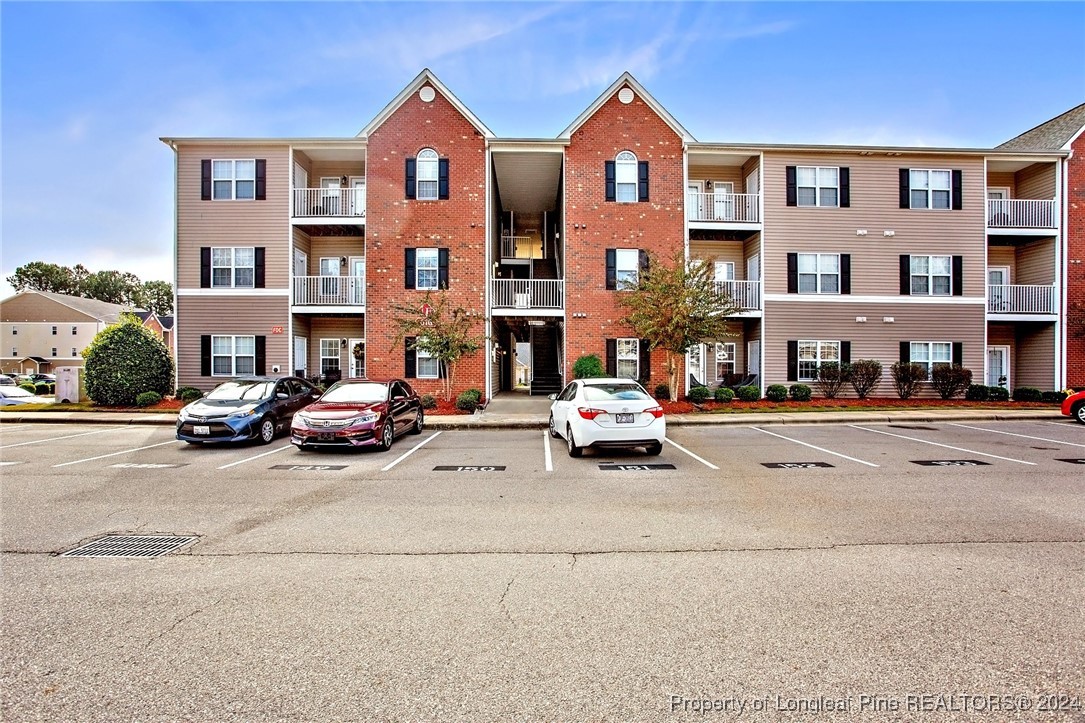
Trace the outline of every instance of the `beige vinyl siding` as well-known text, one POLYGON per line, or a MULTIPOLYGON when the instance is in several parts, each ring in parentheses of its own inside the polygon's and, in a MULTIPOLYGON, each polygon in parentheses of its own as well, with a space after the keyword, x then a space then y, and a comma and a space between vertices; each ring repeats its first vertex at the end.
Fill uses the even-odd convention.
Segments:
POLYGON ((1015 250, 1012 246, 993 246, 988 249, 988 260, 987 262, 989 267, 1008 267, 1010 276, 1008 283, 1016 283, 1016 277, 1015 268, 1017 264, 1015 250))
POLYGON ((1055 168, 1053 163, 1035 163, 1021 170, 1016 173, 1016 191, 1015 198, 1026 199, 1053 199, 1055 195, 1055 168))
POLYGON ((215 335, 262 335, 266 337, 266 367, 269 374, 273 365, 279 365, 284 372, 288 370, 290 338, 288 334, 289 302, 288 297, 254 297, 188 296, 178 296, 176 350, 180 386, 194 386, 206 392, 222 381, 221 377, 201 377, 201 336, 206 334, 215 335), (283 326, 283 334, 271 334, 274 326, 283 326))
POLYGON ((1034 387, 1044 391, 1055 390, 1056 382, 1054 373, 1055 365, 1055 341, 1054 324, 1021 324, 1017 325, 1017 336, 1016 347, 1011 354, 1015 365, 1011 367, 1012 378, 1012 388, 1023 387, 1034 387))
POLYGON ((178 289, 200 289, 200 248, 205 247, 265 247, 265 288, 287 288, 291 261, 288 257, 291 234, 289 223, 289 197, 291 170, 289 166, 289 148, 284 145, 253 146, 211 145, 181 145, 177 152, 177 285, 178 289), (266 201, 201 201, 201 161, 205 159, 265 159, 267 163, 266 174, 266 201))
POLYGON ((898 295, 899 285, 899 255, 963 255, 964 296, 981 297, 985 295, 987 246, 985 232, 985 182, 982 158, 911 155, 897 157, 766 152, 762 186, 765 197, 764 237, 769 251, 765 254, 763 274, 769 294, 787 293, 787 252, 851 253, 851 290, 853 295, 898 295), (806 208, 786 206, 786 169, 786 165, 849 167, 851 208, 806 208), (899 209, 899 168, 962 170, 963 210, 899 209), (856 236, 857 229, 866 229, 867 236, 856 236), (893 231, 893 237, 884 237, 884 231, 893 231))
MULTIPOLYGON (((303 252, 307 258, 307 272, 312 273, 311 269, 313 269, 311 247, 311 240, 308 234, 299 229, 295 228, 292 233, 292 239, 293 247, 303 252)), ((291 252, 290 267, 292 273, 293 267, 293 255, 291 252)))
POLYGON ((919 304, 804 303, 788 302, 768 302, 765 314, 769 336, 762 343, 762 371, 765 384, 787 384, 787 341, 794 340, 851 341, 851 359, 877 359, 883 364, 883 380, 873 394, 877 396, 895 396, 890 377, 890 366, 900 359, 900 341, 963 342, 963 365, 973 371, 974 376, 981 376, 985 361, 984 333, 986 328, 985 313, 983 305, 919 304), (856 316, 865 316, 867 321, 861 324, 855 321, 856 316), (883 317, 893 317, 893 323, 883 323, 883 317))
POLYGON ((308 350, 310 359, 309 368, 311 375, 318 374, 320 369, 320 339, 348 339, 348 347, 339 349, 340 368, 343 372, 344 377, 348 376, 350 356, 352 352, 349 343, 349 339, 364 339, 364 318, 360 315, 354 317, 311 317, 310 324, 308 350))
POLYGON ((365 246, 363 237, 316 237, 311 240, 311 251, 309 255, 309 275, 319 275, 319 258, 346 258, 348 263, 341 263, 341 275, 347 275, 349 271, 349 258, 354 257, 364 257, 365 246))
POLYGON ((690 244, 690 258, 702 260, 710 263, 718 261, 733 263, 735 268, 735 280, 745 280, 745 261, 741 242, 725 241, 712 241, 692 240, 690 244))
POLYGON ((1016 175, 1012 172, 988 172, 987 179, 987 186, 990 188, 1009 188, 1011 197, 1016 197, 1016 175))
POLYGON ((701 164, 690 164, 688 175, 690 181, 702 181, 707 180, 725 182, 733 184, 733 193, 744 193, 744 178, 741 166, 701 164))
POLYGON ((352 177, 365 177, 365 164, 361 161, 338 161, 334 162, 325 162, 313 163, 309 170, 309 188, 319 188, 321 179, 327 177, 341 179, 342 175, 348 177, 348 185, 352 177))
POLYGON ((1054 282, 1055 276, 1055 258, 1054 243, 1048 239, 1033 242, 1016 248, 1016 272, 1013 283, 1020 284, 1050 284, 1054 282))

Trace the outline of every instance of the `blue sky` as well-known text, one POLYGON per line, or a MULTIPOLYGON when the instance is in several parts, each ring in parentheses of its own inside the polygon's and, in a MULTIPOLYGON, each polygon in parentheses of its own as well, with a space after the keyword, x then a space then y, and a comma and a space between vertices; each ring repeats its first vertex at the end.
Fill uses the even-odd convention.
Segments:
MULTIPOLYGON (((142 279, 172 279, 173 157, 159 136, 353 136, 424 67, 428 67, 500 137, 554 137, 621 73, 628 69, 700 141, 992 146, 1085 101, 1085 4, 1081 3, 578 3, 1 3, 0 15, 0 152, 2 156, 2 277, 31 260, 134 272, 142 279)), ((0 280, 0 299, 12 291, 0 280)))

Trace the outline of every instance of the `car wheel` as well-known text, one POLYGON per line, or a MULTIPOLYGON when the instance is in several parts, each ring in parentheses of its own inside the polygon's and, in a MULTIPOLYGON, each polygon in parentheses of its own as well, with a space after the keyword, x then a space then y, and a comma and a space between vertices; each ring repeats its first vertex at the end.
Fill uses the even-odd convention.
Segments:
POLYGON ((261 444, 268 444, 274 439, 276 428, 274 419, 269 416, 265 416, 260 422, 258 434, 258 439, 261 444))
POLYGON ((561 437, 556 428, 556 424, 553 416, 551 413, 549 420, 549 433, 551 437, 556 439, 561 437))
POLYGON ((380 446, 382 450, 386 450, 390 449, 394 441, 394 430, 390 418, 383 427, 381 431, 380 446))
POLYGON ((574 439, 571 427, 567 427, 567 439, 568 453, 570 457, 577 458, 581 457, 583 453, 583 448, 576 445, 574 439))
POLYGON ((1081 423, 1085 424, 1085 402, 1076 404, 1071 410, 1071 413, 1074 419, 1081 423))
POLYGON ((410 433, 415 435, 419 434, 423 431, 424 423, 424 412, 420 407, 417 411, 414 421, 410 430, 410 433))
POLYGON ((663 443, 656 442, 645 446, 646 453, 650 456, 658 456, 662 451, 663 447, 663 443))

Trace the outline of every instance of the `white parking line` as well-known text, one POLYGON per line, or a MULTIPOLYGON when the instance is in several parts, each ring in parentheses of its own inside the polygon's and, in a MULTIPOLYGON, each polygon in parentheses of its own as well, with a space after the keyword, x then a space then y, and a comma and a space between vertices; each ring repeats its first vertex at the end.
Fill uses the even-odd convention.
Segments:
POLYGON ((0 466, 5 466, 16 465, 22 463, 19 461, 0 461, 0 466))
POLYGON ((1007 432, 999 430, 994 430, 956 423, 948 423, 949 425, 981 431, 1025 438, 1034 440, 1079 447, 1085 447, 1085 444, 1066 442, 1059 440, 1050 439, 1015 433, 1007 432))
POLYGON ((142 447, 120 451, 88 458, 52 465, 55 468, 67 466, 106 458, 121 455, 152 448, 158 447, 169 444, 177 444, 178 440, 170 440, 168 441, 142 447))
POLYGON ((0 422, 0 431, 8 431, 19 430, 27 428, 32 425, 26 424, 21 424, 13 425, 9 423, 4 423, 0 422))
POLYGON ((1070 424, 1073 424, 1073 421, 1068 417, 1065 421, 1055 422, 1044 421, 1043 423, 1048 424, 1053 426, 1057 426, 1065 428, 1070 424))
POLYGON ((665 441, 669 443, 681 451, 692 457, 703 464, 714 470, 719 470, 719 467, 711 463, 697 455, 686 449, 669 438, 665 437, 665 441))
POLYGON ((122 429, 126 429, 129 427, 110 427, 105 429, 101 429, 89 432, 74 434, 51 438, 17 443, 0 446, 0 449, 5 449, 22 446, 62 440, 77 437, 103 433, 122 429))
POLYGON ((412 448, 392 462, 381 469, 382 472, 390 470, 400 462, 405 459, 417 450, 437 436, 442 433, 439 430, 429 437, 421 441, 412 448))
POLYGON ((543 434, 544 444, 544 450, 545 468, 547 472, 552 472, 553 468, 552 455, 550 445, 550 439, 549 431, 545 431, 543 434))
POLYGON ((852 457, 826 449, 795 439, 791 438, 757 427, 750 427, 752 429, 804 446, 814 449, 821 452, 872 467, 878 468, 880 465, 852 457))
POLYGON ((977 455, 989 457, 997 459, 1019 463, 1031 466, 1036 466, 1036 463, 990 454, 929 441, 921 439, 858 426, 856 425, 847 425, 850 427, 857 429, 922 443, 977 455))
POLYGON ((220 470, 230 468, 234 466, 242 464, 246 462, 261 458, 287 449, 293 446, 292 444, 288 444, 281 447, 247 458, 223 465, 217 468, 220 470))

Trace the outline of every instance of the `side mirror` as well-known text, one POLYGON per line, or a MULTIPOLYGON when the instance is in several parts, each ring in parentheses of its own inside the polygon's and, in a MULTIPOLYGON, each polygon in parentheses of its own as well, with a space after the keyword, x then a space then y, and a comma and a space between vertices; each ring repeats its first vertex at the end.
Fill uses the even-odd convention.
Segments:
POLYGON ((398 396, 394 396, 392 401, 393 401, 397 402, 406 400, 406 397, 401 395, 396 395, 398 396))
POLYGON ((287 399, 289 395, 284 392, 277 392, 276 394, 276 398, 281 400, 282 399, 287 399))
POLYGON ((316 400, 320 398, 322 396, 321 392, 317 391, 314 390, 310 395, 312 399, 316 400))
POLYGON ((547 398, 551 401, 555 401, 557 398, 557 394, 549 394, 547 398))

